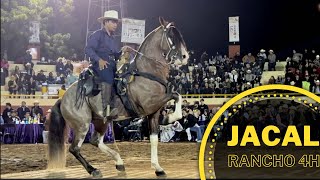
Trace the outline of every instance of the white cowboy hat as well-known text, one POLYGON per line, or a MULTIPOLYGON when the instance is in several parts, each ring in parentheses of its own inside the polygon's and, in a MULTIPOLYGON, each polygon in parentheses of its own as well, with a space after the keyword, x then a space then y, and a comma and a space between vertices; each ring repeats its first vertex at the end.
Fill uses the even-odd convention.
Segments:
POLYGON ((110 11, 105 11, 104 14, 104 16, 98 18, 97 20, 98 22, 103 23, 104 20, 106 19, 110 19, 120 21, 119 16, 117 11, 113 10, 108 10, 110 11))
POLYGON ((261 49, 260 52, 263 53, 266 51, 263 49, 261 49))
POLYGON ((271 48, 269 51, 270 52, 274 52, 271 48))

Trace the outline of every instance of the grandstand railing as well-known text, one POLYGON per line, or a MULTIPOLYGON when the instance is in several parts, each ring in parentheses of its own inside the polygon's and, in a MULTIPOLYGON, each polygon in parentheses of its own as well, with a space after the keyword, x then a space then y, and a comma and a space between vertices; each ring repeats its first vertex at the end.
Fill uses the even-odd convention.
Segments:
MULTIPOLYGON (((239 94, 186 94, 184 95, 180 95, 184 98, 194 98, 199 99, 204 98, 232 98, 238 95, 239 94)), ((24 98, 43 99, 57 99, 60 97, 57 95, 27 95, 19 94, 13 95, 7 94, 3 94, 2 93, 1 98, 24 98)), ((287 96, 291 96, 289 97, 296 96, 305 96, 298 93, 284 93, 286 92, 281 93, 279 92, 275 93, 269 92, 271 93, 260 93, 252 94, 249 96, 247 97, 259 97, 264 96, 266 99, 269 94, 271 96, 269 97, 274 97, 274 93, 275 95, 276 93, 278 98, 279 94, 282 94, 284 98, 287 96)), ((320 96, 320 93, 318 93, 317 96, 320 96)))
POLYGON ((40 99, 57 99, 60 97, 57 95, 31 95, 15 94, 17 95, 11 94, 12 95, 8 94, 3 94, 2 93, 1 98, 12 98, 10 99, 17 98, 24 98, 29 99, 27 98, 40 99))

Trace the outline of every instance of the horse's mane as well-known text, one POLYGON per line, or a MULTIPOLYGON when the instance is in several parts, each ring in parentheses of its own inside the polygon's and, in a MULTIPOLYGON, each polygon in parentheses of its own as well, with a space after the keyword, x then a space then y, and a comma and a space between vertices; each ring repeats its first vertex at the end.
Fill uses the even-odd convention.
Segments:
POLYGON ((174 45, 175 43, 176 48, 180 49, 181 48, 181 44, 185 46, 186 46, 185 42, 180 32, 176 27, 174 27, 170 28, 171 33, 170 34, 170 35, 173 40, 174 45), (172 36, 171 34, 172 32, 172 36))

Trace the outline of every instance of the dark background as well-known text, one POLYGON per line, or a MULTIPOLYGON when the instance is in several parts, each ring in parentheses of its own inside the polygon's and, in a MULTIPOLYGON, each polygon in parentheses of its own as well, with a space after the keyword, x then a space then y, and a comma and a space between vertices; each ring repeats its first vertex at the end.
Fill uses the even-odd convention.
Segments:
MULTIPOLYGON (((217 52, 228 53, 228 16, 240 16, 240 42, 242 54, 251 51, 255 56, 261 48, 267 49, 273 49, 278 55, 287 56, 294 49, 301 51, 305 48, 320 48, 320 13, 317 6, 319 2, 314 0, 298 0, 300 1, 278 0, 225 0, 221 1, 215 0, 201 0, 197 1, 193 0, 124 0, 125 17, 127 17, 146 20, 146 34, 148 33, 159 25, 158 17, 162 16, 170 21, 174 21, 176 25, 182 33, 189 49, 193 49, 199 52, 206 50, 210 55, 217 52)), ((83 19, 83 29, 85 29, 88 5, 88 1, 75 0, 76 9, 79 14, 79 18, 83 19)), ((95 19, 98 17, 91 17, 95 19)))

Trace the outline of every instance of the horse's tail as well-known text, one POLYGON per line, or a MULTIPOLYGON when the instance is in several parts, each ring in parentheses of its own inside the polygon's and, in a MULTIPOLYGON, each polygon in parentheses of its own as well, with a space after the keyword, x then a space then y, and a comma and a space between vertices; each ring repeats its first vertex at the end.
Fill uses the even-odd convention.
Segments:
POLYGON ((48 169, 51 169, 64 168, 66 164, 66 158, 65 139, 66 127, 66 123, 61 113, 61 109, 60 108, 61 104, 61 100, 58 100, 51 110, 50 119, 48 138, 48 169))

